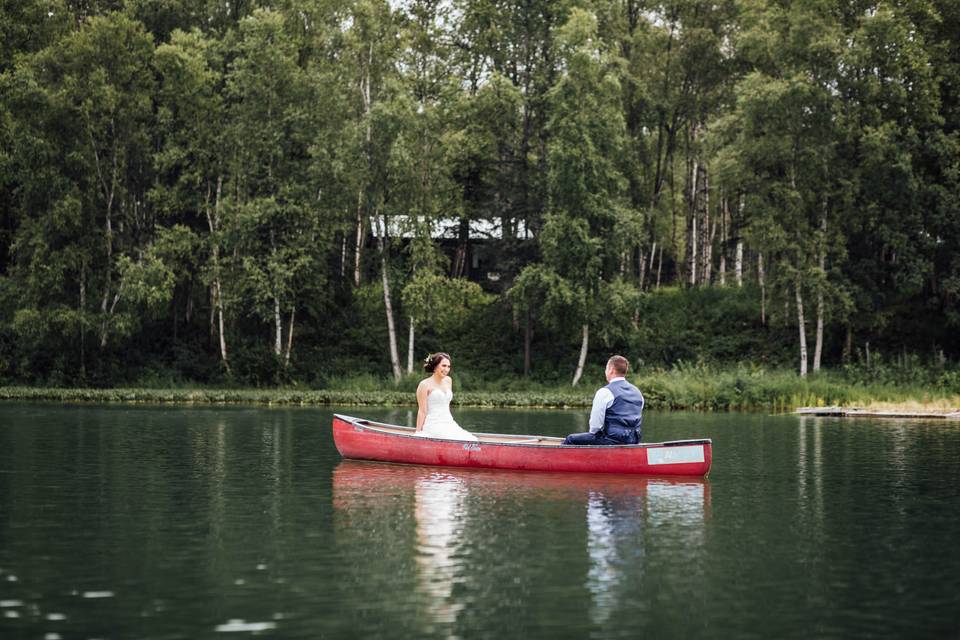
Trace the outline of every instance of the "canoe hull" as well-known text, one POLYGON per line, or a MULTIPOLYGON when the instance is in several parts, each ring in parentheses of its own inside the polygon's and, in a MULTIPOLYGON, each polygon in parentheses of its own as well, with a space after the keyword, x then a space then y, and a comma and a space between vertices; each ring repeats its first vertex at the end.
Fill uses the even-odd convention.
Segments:
POLYGON ((561 446, 557 444, 522 443, 523 436, 500 436, 496 434, 478 434, 482 442, 469 442, 430 438, 414 435, 414 429, 383 424, 337 414, 332 422, 335 446, 344 458, 422 465, 557 472, 632 474, 664 476, 706 476, 712 464, 712 443, 709 439, 619 446, 561 446), (483 442, 485 436, 508 439, 515 438, 517 442, 483 442), (388 427, 388 431, 377 427, 388 427))

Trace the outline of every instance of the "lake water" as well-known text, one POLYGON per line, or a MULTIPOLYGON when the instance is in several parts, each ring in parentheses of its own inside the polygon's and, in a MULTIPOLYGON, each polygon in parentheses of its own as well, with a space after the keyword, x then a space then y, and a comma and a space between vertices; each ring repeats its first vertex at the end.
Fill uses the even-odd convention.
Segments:
MULTIPOLYGON (((0 638, 385 638, 960 638, 960 426, 953 423, 824 419, 784 416, 647 412, 645 441, 706 437, 714 441, 714 467, 708 479, 666 479, 459 470, 342 461, 330 440, 331 410, 221 407, 0 405, 0 638)), ((454 410, 462 426, 477 431, 558 435, 586 429, 586 411, 454 410)), ((410 425, 414 415, 406 409, 345 409, 341 412, 410 425)))

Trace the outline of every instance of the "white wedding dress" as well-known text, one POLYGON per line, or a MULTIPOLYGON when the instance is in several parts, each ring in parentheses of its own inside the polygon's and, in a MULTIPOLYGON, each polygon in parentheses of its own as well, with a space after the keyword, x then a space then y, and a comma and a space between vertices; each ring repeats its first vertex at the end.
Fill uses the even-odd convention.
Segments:
POLYGON ((472 441, 478 441, 478 438, 462 428, 453 418, 449 408, 453 395, 451 390, 437 388, 430 392, 427 398, 427 412, 422 429, 418 434, 425 437, 472 441))

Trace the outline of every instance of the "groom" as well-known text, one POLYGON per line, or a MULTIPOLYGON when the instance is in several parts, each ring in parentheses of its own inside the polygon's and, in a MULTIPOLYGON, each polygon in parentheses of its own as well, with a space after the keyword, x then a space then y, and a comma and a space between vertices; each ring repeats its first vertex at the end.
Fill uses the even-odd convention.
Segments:
POLYGON ((628 359, 615 354, 607 362, 605 373, 608 385, 599 389, 595 394, 589 421, 589 432, 568 435, 562 444, 567 445, 611 445, 636 444, 640 442, 641 435, 642 412, 644 405, 644 399, 640 391, 624 379, 629 367, 628 359))

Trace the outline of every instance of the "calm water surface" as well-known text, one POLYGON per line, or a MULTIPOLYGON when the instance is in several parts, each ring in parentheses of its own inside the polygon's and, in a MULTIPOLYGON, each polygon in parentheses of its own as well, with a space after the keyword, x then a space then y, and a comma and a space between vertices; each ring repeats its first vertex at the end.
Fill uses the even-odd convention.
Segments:
MULTIPOLYGON (((0 638, 348 638, 689 638, 960 638, 960 427, 955 424, 802 418, 790 415, 647 413, 645 441, 710 436, 714 441, 714 467, 709 479, 676 480, 443 469, 342 461, 330 440, 331 409, 121 407, 5 404, 0 406, 0 638)), ((461 425, 476 431, 561 435, 586 428, 586 411, 454 410, 461 425)), ((342 412, 411 424, 409 410, 357 409, 342 412)))

